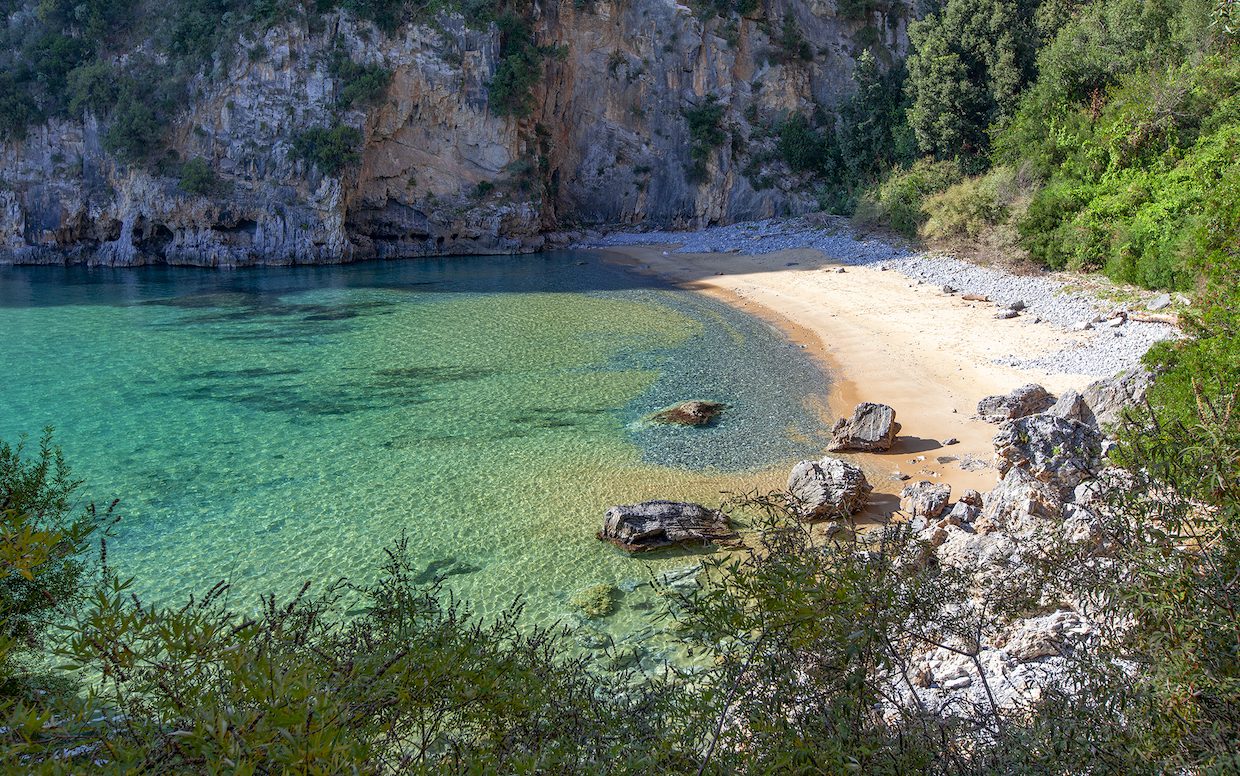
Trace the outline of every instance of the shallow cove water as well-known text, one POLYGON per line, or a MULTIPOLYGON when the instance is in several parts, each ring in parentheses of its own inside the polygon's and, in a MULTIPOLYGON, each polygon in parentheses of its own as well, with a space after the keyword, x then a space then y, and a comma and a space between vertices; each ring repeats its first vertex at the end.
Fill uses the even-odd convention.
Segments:
POLYGON ((481 257, 227 271, 157 267, 126 269, 0 267, 0 438, 10 441, 51 424, 88 497, 100 503, 119 497, 122 518, 108 556, 146 598, 171 604, 227 578, 234 604, 249 607, 260 592, 290 593, 304 582, 373 577, 384 549, 404 532, 416 560, 482 613, 495 613, 521 595, 534 622, 572 619, 571 594, 598 582, 618 586, 619 612, 591 626, 618 637, 644 631, 653 602, 649 575, 694 562, 691 552, 634 559, 594 538, 606 506, 656 497, 720 504, 722 492, 778 486, 790 461, 823 449, 826 378, 802 351, 768 325, 707 297, 667 287, 586 253, 559 252, 520 257, 481 257), (642 421, 653 410, 686 399, 720 400, 730 407, 715 426, 697 429, 655 426, 642 421))

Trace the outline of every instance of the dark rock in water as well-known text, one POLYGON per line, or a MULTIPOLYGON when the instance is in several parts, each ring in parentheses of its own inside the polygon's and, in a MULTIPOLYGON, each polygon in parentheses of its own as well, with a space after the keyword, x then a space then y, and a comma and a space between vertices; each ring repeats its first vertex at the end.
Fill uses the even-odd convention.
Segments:
POLYGON ((860 467, 837 458, 825 457, 817 461, 800 461, 790 473, 787 490, 800 503, 802 514, 811 519, 842 518, 865 509, 872 488, 860 467))
POLYGON ((606 510, 603 529, 597 534, 600 540, 608 541, 620 548, 630 552, 648 551, 691 542, 709 543, 734 537, 727 516, 717 510, 712 510, 697 504, 657 500, 631 505, 618 505, 606 510))
POLYGON ((1000 423, 1010 419, 1023 417, 1044 411, 1054 403, 1055 398, 1041 386, 1036 384, 1030 384, 1020 387, 1005 395, 994 395, 985 397, 978 403, 977 414, 982 420, 993 423, 1000 423))
POLYGON ((716 402, 695 400, 683 402, 655 413, 651 417, 652 421, 671 425, 702 426, 710 424, 726 409, 726 405, 716 402))
POLYGON ((832 429, 833 438, 827 449, 833 451, 855 450, 860 451, 884 451, 890 448, 901 427, 895 420, 895 410, 886 405, 868 402, 863 402, 856 407, 851 418, 839 418, 832 429))
POLYGON ((900 508, 911 517, 924 517, 928 519, 935 519, 944 511, 950 499, 951 489, 950 485, 931 482, 924 480, 907 486, 901 492, 900 508))

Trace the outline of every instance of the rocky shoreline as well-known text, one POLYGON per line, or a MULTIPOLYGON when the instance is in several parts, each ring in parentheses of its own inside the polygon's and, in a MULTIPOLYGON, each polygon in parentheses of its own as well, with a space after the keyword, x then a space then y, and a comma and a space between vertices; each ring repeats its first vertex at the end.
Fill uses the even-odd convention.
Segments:
MULTIPOLYGON (((885 525, 861 532, 861 546, 881 544, 886 532, 906 530, 908 564, 936 563, 971 578, 969 600, 945 603, 943 622, 970 616, 969 610, 987 611, 996 590, 1005 585, 1039 585, 1035 567, 1051 546, 1073 546, 1086 558, 1106 556, 1101 519, 1107 489, 1123 482, 1123 471, 1107 464, 1110 437, 1124 409, 1141 402, 1153 376, 1140 370, 1095 382, 1083 392, 1068 391, 1056 398, 1037 385, 1023 386, 1007 395, 982 397, 977 404, 977 416, 998 426, 992 441, 998 480, 988 494, 966 489, 953 502, 951 485, 929 481, 914 482, 902 490, 900 506, 885 525)), ((1094 603, 1046 586, 1041 589, 1039 610, 1024 616, 980 618, 987 623, 970 644, 949 632, 927 640, 923 648, 907 657, 907 670, 890 677, 893 716, 901 704, 948 717, 964 706, 994 706, 1008 711, 1037 701, 1046 689, 1066 682, 1074 649, 1088 639, 1097 637, 1106 614, 1094 603)), ((691 544, 738 544, 726 514, 696 504, 654 501, 609 508, 597 537, 631 553, 691 544)), ((826 537, 857 527, 850 518, 864 508, 873 489, 859 467, 843 459, 827 456, 799 462, 790 472, 786 493, 790 516, 808 523, 826 524, 826 537)), ((850 424, 876 413, 875 405, 862 405, 836 426, 847 436, 850 424)), ((900 429, 893 408, 879 406, 885 412, 881 437, 894 436, 900 429)))

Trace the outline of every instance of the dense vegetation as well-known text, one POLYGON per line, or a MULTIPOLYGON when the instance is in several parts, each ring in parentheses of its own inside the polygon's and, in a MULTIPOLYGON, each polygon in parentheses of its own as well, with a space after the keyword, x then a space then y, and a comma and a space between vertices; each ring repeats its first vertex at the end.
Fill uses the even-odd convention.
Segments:
POLYGON ((1192 406, 1176 405, 1174 383, 1156 392, 1155 414, 1130 418, 1116 457, 1129 468, 1133 486, 1112 491, 1103 529, 1109 555, 1082 554, 1081 545, 1047 544, 1028 572, 982 576, 927 561, 927 547, 899 525, 861 535, 846 531, 829 540, 797 520, 793 503, 781 495, 739 498, 727 508, 752 528, 750 551, 706 560, 701 589, 687 595, 666 589, 668 612, 697 662, 656 676, 633 673, 624 654, 582 655, 567 630, 523 624, 519 604, 493 620, 482 620, 421 572, 398 541, 386 554, 377 582, 361 585, 345 580, 281 600, 269 596, 245 613, 229 606, 224 583, 175 607, 146 605, 106 558, 109 515, 74 506, 76 483, 47 437, 35 452, 0 444, 0 764, 9 772, 279 772, 836 773, 1232 772, 1240 764, 1233 746, 1240 719, 1240 628, 1235 613, 1240 605, 1240 420, 1234 389, 1201 381, 1192 406), (1049 685, 1042 699, 1007 709, 985 703, 934 715, 896 692, 915 650, 944 643, 967 654, 1010 618, 1039 611, 1045 591, 1070 591, 1084 601, 1096 601, 1121 629, 1076 647, 1068 685, 1049 685), (953 606, 981 595, 983 606, 953 606))
MULTIPOLYGON (((490 89, 498 113, 524 118, 531 110, 531 90, 541 76, 545 59, 554 52, 535 45, 530 25, 532 6, 523 0, 473 0, 461 3, 413 3, 400 0, 266 0, 257 3, 238 0, 177 0, 153 6, 130 0, 89 0, 83 4, 66 0, 9 0, 0 3, 6 19, 0 38, 0 141, 23 137, 29 128, 49 119, 95 117, 103 122, 105 147, 125 163, 161 164, 165 134, 176 112, 202 80, 220 77, 238 56, 258 57, 264 53, 261 34, 275 24, 293 20, 314 30, 323 26, 327 14, 342 10, 390 31, 407 21, 433 21, 439 11, 458 11, 474 26, 495 25, 500 34, 501 56, 490 89)), ((391 74, 380 65, 355 62, 338 49, 325 64, 337 85, 334 124, 350 109, 367 107, 382 98, 391 74)), ((339 171, 334 161, 320 169, 339 171)), ((333 153, 333 160, 347 159, 347 154, 333 153)))

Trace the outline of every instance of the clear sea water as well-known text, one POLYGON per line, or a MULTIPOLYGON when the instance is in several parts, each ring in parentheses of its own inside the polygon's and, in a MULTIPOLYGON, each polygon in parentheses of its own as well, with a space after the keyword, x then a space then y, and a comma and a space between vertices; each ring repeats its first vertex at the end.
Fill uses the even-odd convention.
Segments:
POLYGON ((521 257, 485 257, 226 271, 157 267, 128 269, 0 267, 0 437, 10 441, 50 425, 92 501, 119 499, 122 518, 108 555, 148 599, 171 604, 226 578, 235 604, 248 606, 260 592, 290 593, 304 582, 371 578, 385 548, 404 532, 418 561, 482 613, 496 612, 520 595, 535 622, 573 621, 572 593, 600 582, 624 589, 617 615, 588 625, 617 637, 644 631, 652 604, 649 575, 694 562, 692 551, 633 558, 594 538, 606 506, 657 497, 719 505, 723 492, 778 486, 792 461, 823 449, 826 375, 772 327, 707 297, 667 287, 587 253, 560 252, 521 257), (702 429, 653 426, 642 419, 663 406, 694 397, 730 405, 719 424, 702 429))

